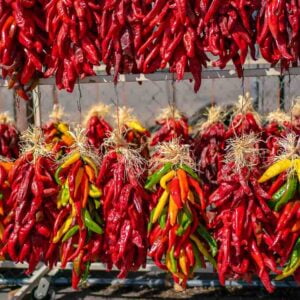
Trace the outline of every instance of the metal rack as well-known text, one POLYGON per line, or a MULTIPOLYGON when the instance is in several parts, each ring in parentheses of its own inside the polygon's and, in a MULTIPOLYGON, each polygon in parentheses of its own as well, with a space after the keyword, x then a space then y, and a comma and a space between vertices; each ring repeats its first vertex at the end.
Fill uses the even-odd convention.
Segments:
MULTIPOLYGON (((8 283, 22 284, 22 287, 13 294, 12 299, 17 300, 23 299, 25 295, 33 290, 41 281, 47 275, 55 275, 60 268, 59 263, 53 270, 49 270, 46 266, 40 265, 30 278, 21 281, 9 282, 10 280, 0 279, 0 284, 10 284, 8 283)), ((279 77, 300 75, 300 67, 291 68, 287 71, 281 72, 281 69, 277 67, 266 67, 263 61, 256 62, 252 61, 244 71, 244 77, 267 77, 272 76, 279 77)), ((135 82, 158 81, 171 81, 176 80, 176 76, 164 70, 151 74, 137 74, 119 75, 118 82, 135 82)), ((202 79, 214 79, 239 78, 236 72, 233 68, 224 70, 210 68, 202 71, 202 79)), ((34 115, 34 126, 41 126, 41 98, 39 86, 37 86, 32 94, 32 102, 29 104, 34 115)), ((103 69, 96 70, 97 75, 85 78, 77 82, 80 84, 88 84, 113 83, 113 76, 107 75, 103 72, 103 69)), ((219 286, 218 280, 203 280, 198 279, 189 281, 189 286, 202 286, 206 285, 219 286)), ((5 261, 0 263, 0 268, 27 268, 27 264, 15 264, 11 262, 5 261)), ((55 85, 55 78, 40 79, 39 85, 55 85)), ((278 282, 274 284, 281 287, 293 287, 297 284, 293 282, 278 282)), ((92 265, 92 270, 102 271, 106 269, 103 264, 96 263, 92 265)), ((249 284, 226 281, 226 286, 249 286, 249 284)), ((114 282, 111 279, 105 281, 93 278, 88 281, 93 284, 97 283, 106 282, 106 284, 114 282)), ((154 270, 158 270, 153 263, 149 263, 146 268, 141 270, 145 272, 154 270)), ((193 78, 191 73, 185 73, 184 80, 190 80, 193 78)), ((6 87, 8 82, 5 80, 0 80, 0 87, 6 87)), ((129 280, 113 280, 117 283, 129 284, 129 280)), ((201 273, 213 272, 211 267, 207 270, 202 270, 201 273)), ((254 281, 252 286, 261 286, 260 282, 254 281)), ((68 264, 67 268, 71 268, 72 264, 68 264)), ((143 282, 137 281, 138 285, 143 282)), ((151 282, 147 284, 156 284, 151 282)))

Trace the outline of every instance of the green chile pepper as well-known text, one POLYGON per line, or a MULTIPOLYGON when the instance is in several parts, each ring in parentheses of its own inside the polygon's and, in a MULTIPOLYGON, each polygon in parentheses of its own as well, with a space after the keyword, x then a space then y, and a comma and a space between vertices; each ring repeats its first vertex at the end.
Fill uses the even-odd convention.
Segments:
POLYGON ((211 250, 212 256, 215 257, 217 253, 218 249, 216 240, 212 237, 205 227, 201 224, 200 224, 197 229, 197 231, 203 238, 207 243, 209 246, 211 250))
POLYGON ((170 252, 170 258, 172 273, 177 273, 177 263, 176 259, 174 255, 174 246, 173 246, 170 252))
POLYGON ((173 166, 173 164, 172 163, 168 162, 159 170, 153 174, 149 177, 145 186, 145 189, 149 190, 160 181, 161 178, 169 172, 170 172, 173 166))
POLYGON ((281 186, 273 195, 271 200, 268 202, 268 206, 272 209, 274 209, 277 203, 281 198, 284 194, 286 190, 287 186, 287 182, 281 186))
POLYGON ((180 167, 183 170, 187 173, 193 178, 200 182, 201 181, 199 177, 193 169, 185 164, 181 164, 180 167))
POLYGON ((103 229, 95 222, 92 219, 90 214, 86 208, 84 211, 84 219, 86 227, 90 230, 96 233, 101 234, 103 233, 103 229))
POLYGON ((153 221, 153 217, 155 212, 155 207, 151 210, 150 215, 150 217, 149 222, 147 228, 148 232, 150 232, 152 227, 153 222, 151 221, 153 221))
POLYGON ((166 225, 167 217, 167 210, 166 206, 163 210, 161 215, 158 221, 159 221, 159 226, 160 224, 161 229, 165 229, 166 225))
POLYGON ((70 195, 69 188, 67 184, 66 184, 63 186, 61 198, 61 203, 63 207, 67 206, 68 202, 69 204, 70 195))
POLYGON ((198 249, 194 243, 192 243, 193 251, 195 259, 195 263, 196 261, 193 271, 194 273, 197 268, 202 268, 203 266, 202 267, 202 262, 200 258, 200 253, 198 249))
POLYGON ((296 176, 293 175, 288 178, 287 185, 286 189, 284 193, 278 202, 276 202, 275 209, 276 213, 277 212, 281 209, 281 207, 294 198, 295 194, 297 190, 298 182, 298 180, 296 176))
POLYGON ((77 233, 79 229, 79 227, 80 226, 76 225, 74 226, 67 231, 62 240, 62 242, 65 242, 66 241, 77 233))
POLYGON ((287 265, 287 266, 283 269, 287 271, 288 270, 294 266, 297 262, 300 256, 300 238, 298 238, 298 240, 296 242, 291 255, 289 261, 287 265))

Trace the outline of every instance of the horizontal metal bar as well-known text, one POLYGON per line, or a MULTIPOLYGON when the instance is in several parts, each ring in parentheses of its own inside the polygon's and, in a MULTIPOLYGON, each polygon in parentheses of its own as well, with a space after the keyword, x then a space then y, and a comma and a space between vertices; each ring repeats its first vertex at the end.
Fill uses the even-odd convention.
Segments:
MULTIPOLYGON (((176 75, 165 71, 161 71, 151 74, 120 74, 118 82, 134 82, 157 81, 169 81, 176 80, 176 75)), ((248 68, 244 69, 244 77, 258 77, 279 76, 300 75, 300 67, 291 68, 287 71, 281 72, 281 68, 269 68, 265 67, 263 68, 248 68)), ((222 70, 216 69, 207 69, 202 71, 202 79, 217 79, 234 78, 238 78, 237 72, 233 69, 222 70)), ((113 76, 104 74, 101 70, 96 76, 87 77, 79 81, 80 84, 107 83, 113 83, 113 76)), ((39 80, 40 85, 55 85, 55 78, 50 78, 44 78, 39 80)), ((193 79, 192 73, 185 73, 183 80, 188 80, 193 79)), ((7 80, 0 80, 0 86, 4 87, 7 86, 7 80)))
MULTIPOLYGON (((87 282, 88 286, 103 285, 112 285, 135 286, 160 287, 166 286, 166 279, 162 278, 149 278, 146 277, 142 278, 119 279, 105 278, 88 278, 87 282)), ((221 287, 219 280, 215 279, 195 279, 187 281, 187 287, 221 287)), ((31 284, 30 279, 3 278, 2 278, 0 278, 0 285, 9 286, 27 286, 31 284)), ((239 281, 233 281, 225 280, 225 287, 263 287, 262 283, 258 280, 254 280, 250 283, 239 281)), ((299 287, 295 281, 272 281, 273 285, 278 288, 294 288, 299 287)), ((67 286, 71 284, 71 279, 64 277, 58 277, 52 279, 51 284, 55 286, 67 286)))

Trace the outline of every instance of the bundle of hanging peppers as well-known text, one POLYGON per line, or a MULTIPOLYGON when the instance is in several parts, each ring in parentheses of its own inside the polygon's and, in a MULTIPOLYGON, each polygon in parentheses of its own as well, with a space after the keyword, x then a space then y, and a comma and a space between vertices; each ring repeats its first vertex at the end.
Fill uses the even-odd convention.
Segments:
POLYGON ((129 147, 124 140, 122 145, 117 144, 123 139, 115 131, 107 144, 111 145, 107 150, 102 162, 97 179, 97 185, 103 192, 102 201, 105 226, 102 261, 107 264, 108 271, 115 265, 120 271, 117 277, 122 278, 126 277, 129 271, 137 271, 140 267, 145 266, 147 253, 147 230, 148 214, 149 196, 143 187, 146 167, 145 163, 145 159, 141 156, 140 152, 129 147))
MULTIPOLYGON (((114 80, 117 81, 119 73, 134 73, 143 72, 147 73, 156 71, 160 66, 151 62, 151 57, 139 52, 142 46, 152 32, 148 30, 147 31, 142 19, 149 13, 151 6, 149 1, 139 1, 135 0, 131 1, 123 1, 125 0, 115 1, 105 0, 103 3, 102 15, 100 25, 98 30, 101 41, 101 50, 103 62, 105 63, 107 72, 110 73, 111 68, 114 67, 114 80), (148 66, 146 62, 153 64, 148 66), (147 65, 147 69, 143 67, 147 65)), ((152 61, 154 57, 152 53, 152 61)))
POLYGON ((118 113, 115 119, 115 123, 116 127, 120 129, 121 134, 131 148, 136 149, 140 149, 141 155, 145 158, 149 158, 149 152, 147 140, 150 136, 150 132, 144 127, 138 119, 133 113, 133 109, 124 106, 118 108, 118 113))
POLYGON ((198 169, 204 184, 204 189, 206 193, 210 194, 217 186, 217 175, 222 165, 223 158, 225 147, 225 143, 226 127, 222 120, 223 116, 222 107, 213 106, 208 109, 208 118, 204 123, 200 123, 196 128, 199 127, 199 132, 198 132, 194 142, 195 145, 194 148, 198 169))
POLYGON ((268 203, 270 196, 258 183, 258 179, 261 173, 260 169, 261 159, 259 142, 254 134, 242 136, 229 141, 226 150, 225 161, 218 175, 218 188, 209 196, 209 210, 216 215, 210 220, 210 226, 218 243, 217 268, 220 282, 224 286, 226 278, 235 279, 233 280, 242 279, 249 282, 254 274, 258 276, 261 280, 266 289, 270 292, 274 292, 274 287, 271 283, 269 275, 270 271, 277 273, 281 273, 277 268, 276 261, 277 257, 271 247, 274 241, 274 229, 277 223, 277 218, 273 211, 269 208, 268 203))
POLYGON ((300 167, 299 136, 292 134, 288 134, 285 138, 281 138, 279 142, 281 153, 271 165, 266 170, 259 180, 260 183, 271 182, 268 192, 270 199, 267 205, 278 214, 278 220, 274 232, 274 240, 270 247, 280 255, 280 262, 284 267, 281 274, 275 279, 283 279, 289 276, 296 274, 296 279, 300 280, 299 236, 300 238, 300 224, 299 220, 300 212, 300 203, 299 199, 300 193, 300 167))
POLYGON ((203 41, 204 50, 220 58, 218 60, 213 62, 213 66, 224 68, 231 59, 235 67, 240 78, 243 76, 243 66, 247 57, 249 47, 252 58, 255 59, 255 16, 261 5, 261 1, 257 0, 236 0, 232 1, 212 0, 206 1, 198 1, 196 13, 200 15, 197 28, 197 34, 201 36, 203 41))
POLYGON ((28 101, 29 97, 26 92, 35 87, 37 78, 42 77, 45 54, 49 49, 48 38, 45 29, 43 5, 44 7, 44 1, 40 0, 31 0, 27 1, 1 1, 0 6, 0 27, 1 35, 0 62, 2 69, 2 75, 4 79, 9 75, 8 88, 15 88, 17 94, 24 99, 28 101))
POLYGON ((13 166, 13 162, 0 161, 0 245, 3 238, 4 231, 5 227, 9 225, 10 222, 11 224, 12 218, 12 208, 7 204, 10 202, 6 201, 10 198, 11 189, 10 185, 8 181, 8 175, 10 171, 13 166))
POLYGON ((291 65, 296 65, 300 58, 300 26, 299 17, 300 3, 296 0, 271 0, 269 1, 262 1, 260 10, 257 17, 257 44, 259 45, 261 54, 267 61, 273 64, 280 62, 282 67, 286 69, 291 65))
POLYGON ((72 1, 56 0, 52 0, 44 5, 45 17, 46 21, 45 28, 47 32, 47 41, 51 46, 51 50, 48 52, 45 60, 46 70, 43 76, 48 77, 55 75, 58 89, 65 89, 69 92, 73 91, 75 83, 79 78, 81 79, 87 76, 94 75, 93 67, 99 65, 101 60, 101 45, 99 29, 103 20, 101 13, 101 5, 95 0, 84 1, 78 0, 72 1))
POLYGON ((200 38, 202 32, 202 28, 199 29, 200 24, 204 22, 199 12, 199 7, 202 4, 191 1, 150 0, 145 2, 153 5, 147 14, 141 16, 143 23, 143 28, 142 32, 146 34, 150 32, 150 34, 138 51, 138 55, 142 55, 144 59, 141 71, 144 73, 150 73, 169 65, 170 72, 176 73, 178 80, 182 80, 184 76, 184 72, 188 71, 192 73, 194 80, 194 91, 197 92, 201 85, 201 80, 202 66, 207 66, 207 61, 209 60, 204 51, 204 46, 200 38))
POLYGON ((179 139, 181 144, 188 144, 191 140, 189 133, 189 129, 188 120, 178 109, 173 106, 169 106, 161 111, 160 115, 156 118, 156 123, 160 128, 153 134, 151 142, 151 146, 155 146, 159 143, 172 141, 174 139, 179 139))
POLYGON ((45 143, 47 144, 49 148, 56 156, 58 158, 62 156, 69 151, 69 147, 71 147, 74 142, 73 138, 70 134, 70 128, 67 123, 62 121, 63 112, 62 108, 58 105, 54 105, 53 111, 50 115, 50 119, 48 123, 44 124, 42 128, 45 139, 45 143))
POLYGON ((292 129, 291 118, 284 112, 280 110, 275 111, 270 113, 267 117, 267 124, 265 124, 264 128, 263 136, 266 140, 267 153, 265 154, 267 155, 266 159, 267 163, 271 163, 278 154, 279 154, 280 146, 278 143, 279 139, 286 136, 292 129))
POLYGON ((78 131, 75 135, 75 142, 70 153, 64 157, 63 161, 58 167, 55 173, 55 177, 56 181, 60 187, 60 192, 57 199, 57 205, 59 212, 53 227, 53 235, 50 248, 60 245, 60 257, 63 269, 68 262, 73 262, 72 279, 72 287, 77 288, 79 284, 87 278, 91 262, 95 262, 99 259, 102 243, 103 223, 100 208, 100 198, 103 192, 95 186, 98 173, 97 154, 89 150, 85 134, 86 133, 78 131))
POLYGON ((225 136, 226 139, 232 138, 246 134, 254 133, 259 134, 262 132, 262 128, 260 118, 258 114, 253 107, 253 100, 250 96, 250 93, 247 92, 244 96, 240 94, 238 102, 235 107, 235 110, 233 114, 231 122, 225 136))
POLYGON ((14 162, 13 167, 9 172, 8 176, 8 180, 11 190, 10 196, 6 201, 6 205, 11 209, 3 223, 5 223, 5 230, 3 234, 1 254, 15 262, 26 262, 30 264, 27 273, 32 273, 39 262, 43 262, 47 264, 51 267, 58 261, 58 246, 50 248, 51 241, 54 235, 52 230, 58 214, 56 206, 56 200, 59 189, 54 179, 54 175, 56 164, 53 157, 49 156, 44 144, 42 144, 41 132, 36 129, 35 133, 29 133, 27 144, 21 157, 14 162))
POLYGON ((206 202, 203 191, 200 184, 200 179, 189 164, 192 160, 189 155, 189 149, 186 145, 180 146, 177 140, 169 143, 164 143, 157 147, 158 156, 154 156, 154 162, 156 166, 152 174, 148 177, 145 188, 152 191, 152 198, 150 218, 148 226, 148 232, 149 250, 148 254, 159 268, 169 271, 173 276, 175 283, 185 288, 188 278, 192 277, 194 272, 198 267, 205 268, 205 258, 216 268, 216 263, 213 257, 217 252, 217 246, 216 242, 208 232, 205 225, 206 219, 205 213, 206 207, 206 202))
POLYGON ((103 143, 104 139, 108 138, 109 137, 112 130, 112 128, 105 118, 109 112, 111 108, 107 105, 101 104, 99 104, 94 107, 93 106, 87 114, 85 121, 86 132, 89 144, 99 151, 100 154, 101 150, 101 147, 103 143))
POLYGON ((18 158, 19 154, 19 138, 20 134, 19 132, 6 113, 2 113, 4 114, 0 114, 0 156, 4 157, 8 159, 14 159, 18 158))

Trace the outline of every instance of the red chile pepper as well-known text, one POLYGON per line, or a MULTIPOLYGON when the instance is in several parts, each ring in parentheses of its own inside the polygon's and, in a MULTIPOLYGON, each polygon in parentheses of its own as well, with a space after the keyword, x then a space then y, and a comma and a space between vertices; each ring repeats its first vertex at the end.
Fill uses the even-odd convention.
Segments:
POLYGON ((169 185, 170 193, 174 201, 179 209, 181 209, 183 207, 183 203, 182 203, 180 190, 179 179, 176 177, 172 179, 169 185))

